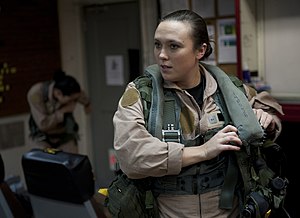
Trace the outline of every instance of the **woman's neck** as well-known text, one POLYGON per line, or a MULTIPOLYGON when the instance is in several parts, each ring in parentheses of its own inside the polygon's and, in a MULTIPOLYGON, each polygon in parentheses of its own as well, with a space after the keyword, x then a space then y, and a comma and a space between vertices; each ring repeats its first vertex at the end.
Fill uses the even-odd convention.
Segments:
POLYGON ((197 86, 201 83, 201 77, 200 68, 198 69, 193 74, 193 76, 189 76, 185 82, 183 83, 178 83, 177 85, 182 89, 191 89, 197 86))

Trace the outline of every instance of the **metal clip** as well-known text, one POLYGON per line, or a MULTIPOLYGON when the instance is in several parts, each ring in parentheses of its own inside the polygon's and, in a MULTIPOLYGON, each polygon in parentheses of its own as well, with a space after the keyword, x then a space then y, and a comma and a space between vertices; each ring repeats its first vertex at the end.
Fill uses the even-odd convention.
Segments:
POLYGON ((179 129, 174 130, 174 124, 168 124, 167 126, 167 130, 162 130, 162 141, 167 142, 176 142, 180 143, 180 138, 181 134, 179 129))

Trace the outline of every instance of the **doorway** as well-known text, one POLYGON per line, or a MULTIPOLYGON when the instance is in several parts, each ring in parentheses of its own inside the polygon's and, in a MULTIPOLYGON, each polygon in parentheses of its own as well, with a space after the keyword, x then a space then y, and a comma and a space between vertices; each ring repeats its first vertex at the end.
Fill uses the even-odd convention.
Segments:
POLYGON ((87 7, 84 9, 86 58, 88 89, 93 107, 91 117, 91 134, 93 146, 93 159, 94 170, 96 178, 96 186, 101 187, 107 187, 114 177, 114 172, 110 164, 110 153, 113 147, 113 126, 112 119, 117 107, 118 101, 123 93, 128 82, 140 74, 141 65, 140 60, 141 47, 140 38, 140 28, 139 5, 137 0, 125 3, 118 3, 87 7))

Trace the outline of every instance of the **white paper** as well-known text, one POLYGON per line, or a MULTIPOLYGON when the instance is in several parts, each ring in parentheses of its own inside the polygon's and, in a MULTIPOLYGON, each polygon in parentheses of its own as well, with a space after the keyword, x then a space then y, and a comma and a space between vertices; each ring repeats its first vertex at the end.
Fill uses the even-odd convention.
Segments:
POLYGON ((226 38, 222 37, 224 38, 220 38, 218 42, 219 46, 219 53, 218 62, 222 64, 223 63, 235 63, 237 62, 236 45, 236 38, 226 38))
POLYGON ((106 77, 106 81, 107 85, 115 86, 120 85, 124 85, 124 71, 123 56, 121 55, 110 55, 105 57, 105 61, 106 77))
POLYGON ((234 18, 230 18, 228 19, 221 19, 217 21, 218 31, 218 63, 222 64, 227 63, 236 63, 237 61, 237 54, 236 37, 235 20, 234 18))

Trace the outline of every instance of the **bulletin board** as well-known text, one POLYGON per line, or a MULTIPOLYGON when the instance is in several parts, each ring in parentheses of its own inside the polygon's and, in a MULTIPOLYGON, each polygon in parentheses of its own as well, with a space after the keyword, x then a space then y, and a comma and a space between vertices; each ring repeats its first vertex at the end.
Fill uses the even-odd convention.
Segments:
POLYGON ((53 0, 21 1, 16 0, 2 0, 0 14, 0 105, 0 117, 14 115, 29 112, 29 108, 26 97, 27 92, 32 85, 36 82, 51 79, 54 71, 60 68, 60 53, 59 34, 57 8, 57 2, 53 0))

